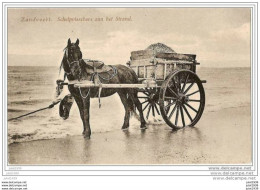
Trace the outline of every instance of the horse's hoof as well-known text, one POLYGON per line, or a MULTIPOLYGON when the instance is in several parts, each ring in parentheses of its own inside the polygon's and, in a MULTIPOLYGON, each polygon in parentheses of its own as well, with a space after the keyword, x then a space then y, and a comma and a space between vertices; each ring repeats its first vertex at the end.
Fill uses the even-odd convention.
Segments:
POLYGON ((87 131, 83 131, 83 133, 82 133, 85 139, 90 139, 91 134, 86 132, 87 131))
POLYGON ((84 135, 85 140, 86 139, 90 139, 90 136, 88 135, 84 135))
POLYGON ((147 127, 145 126, 141 126, 140 129, 143 130, 147 129, 147 127))
POLYGON ((130 128, 128 127, 124 128, 122 128, 122 131, 126 131, 130 128))

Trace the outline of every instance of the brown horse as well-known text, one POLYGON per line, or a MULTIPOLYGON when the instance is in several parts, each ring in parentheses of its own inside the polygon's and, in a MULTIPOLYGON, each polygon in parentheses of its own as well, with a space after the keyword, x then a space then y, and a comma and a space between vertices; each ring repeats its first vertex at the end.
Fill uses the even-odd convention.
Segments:
MULTIPOLYGON (((82 54, 80 50, 79 44, 79 40, 77 39, 76 43, 71 43, 71 39, 68 39, 67 47, 66 47, 61 65, 65 72, 69 81, 78 80, 91 80, 93 75, 89 74, 87 65, 82 60, 82 54)), ((122 129, 126 129, 129 128, 129 124, 130 112, 134 110, 135 106, 138 110, 140 115, 141 129, 146 129, 146 123, 143 116, 142 105, 137 97, 137 89, 132 88, 130 89, 119 88, 117 89, 110 89, 106 88, 101 91, 100 97, 107 97, 112 95, 118 93, 123 104, 125 109, 125 115, 123 124, 122 129)), ((71 94, 74 98, 78 106, 83 124, 84 127, 83 134, 85 138, 90 138, 91 132, 89 120, 90 116, 89 109, 90 111, 90 98, 96 97, 99 92, 99 88, 77 88, 70 84, 68 87, 71 94)), ((116 74, 107 73, 108 77, 100 77, 100 82, 104 83, 119 84, 133 84, 138 83, 138 78, 134 71, 130 68, 123 65, 114 65, 112 70, 108 72, 114 72, 116 69, 116 74)))

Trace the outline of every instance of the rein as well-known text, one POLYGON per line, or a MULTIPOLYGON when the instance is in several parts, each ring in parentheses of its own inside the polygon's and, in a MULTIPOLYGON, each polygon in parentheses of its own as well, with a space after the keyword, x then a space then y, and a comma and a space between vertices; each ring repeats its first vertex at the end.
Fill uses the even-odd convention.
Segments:
MULTIPOLYGON (((79 61, 74 61, 70 63, 68 59, 67 60, 68 65, 72 64, 73 63, 78 62, 79 64, 79 61)), ((66 76, 70 75, 73 76, 73 75, 70 70, 70 72, 66 72, 64 69, 64 72, 68 75, 66 76)))

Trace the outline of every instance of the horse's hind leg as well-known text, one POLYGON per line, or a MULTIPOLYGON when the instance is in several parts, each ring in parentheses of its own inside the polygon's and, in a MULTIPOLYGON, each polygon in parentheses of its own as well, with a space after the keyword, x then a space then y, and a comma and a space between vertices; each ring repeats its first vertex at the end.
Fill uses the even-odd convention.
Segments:
POLYGON ((139 100, 137 96, 137 92, 135 89, 134 92, 130 93, 129 94, 131 98, 139 112, 140 116, 140 120, 141 124, 140 128, 142 129, 146 129, 147 128, 146 126, 146 122, 144 118, 142 109, 142 105, 139 100))
POLYGON ((130 110, 129 101, 127 98, 127 94, 122 90, 121 89, 118 93, 123 104, 125 109, 125 112, 124 123, 122 127, 122 130, 128 129, 129 127, 130 110))

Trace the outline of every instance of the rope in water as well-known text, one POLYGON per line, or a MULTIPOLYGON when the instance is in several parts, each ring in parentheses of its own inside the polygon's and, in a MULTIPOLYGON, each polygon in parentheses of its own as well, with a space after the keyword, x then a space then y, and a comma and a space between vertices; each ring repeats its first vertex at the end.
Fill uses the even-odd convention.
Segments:
POLYGON ((20 116, 8 119, 8 121, 10 121, 18 119, 32 114, 37 112, 42 111, 46 109, 50 109, 54 107, 54 106, 60 102, 60 101, 53 103, 46 107, 33 111, 23 115, 20 115, 20 116))

